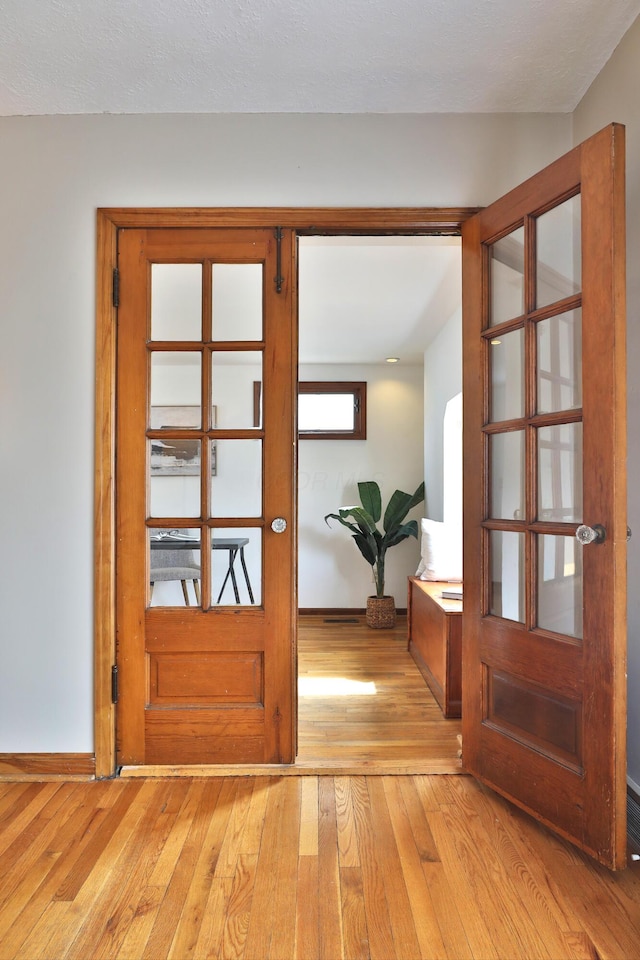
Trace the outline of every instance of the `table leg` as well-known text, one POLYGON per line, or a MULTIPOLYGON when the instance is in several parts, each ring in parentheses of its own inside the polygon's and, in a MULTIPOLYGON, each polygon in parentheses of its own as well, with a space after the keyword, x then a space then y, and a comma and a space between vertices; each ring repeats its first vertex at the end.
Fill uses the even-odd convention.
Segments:
POLYGON ((251 604, 254 604, 254 598, 244 557, 244 547, 240 547, 240 558, 241 564, 244 574, 246 584, 251 604))
POLYGON ((216 602, 219 604, 221 600, 227 582, 230 576, 231 577, 236 603, 239 604, 240 602, 239 592, 235 575, 234 566, 235 558, 239 549, 237 548, 229 550, 229 565, 220 591, 216 602))

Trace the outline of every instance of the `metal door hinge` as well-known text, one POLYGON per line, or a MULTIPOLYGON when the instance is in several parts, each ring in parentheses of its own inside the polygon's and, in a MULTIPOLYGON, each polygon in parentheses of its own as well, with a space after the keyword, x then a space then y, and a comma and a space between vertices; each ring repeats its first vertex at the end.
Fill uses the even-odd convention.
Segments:
POLYGON ((276 249, 276 275, 274 279, 277 293, 281 293, 284 279, 282 275, 281 256, 281 246, 283 231, 281 227, 275 227, 276 249))
POLYGON ((119 306, 120 292, 120 277, 119 270, 117 267, 113 269, 112 282, 112 300, 113 306, 117 308, 119 306))
POLYGON ((113 704, 117 704, 119 699, 118 676, 118 669, 117 665, 113 665, 111 673, 111 696, 113 704))

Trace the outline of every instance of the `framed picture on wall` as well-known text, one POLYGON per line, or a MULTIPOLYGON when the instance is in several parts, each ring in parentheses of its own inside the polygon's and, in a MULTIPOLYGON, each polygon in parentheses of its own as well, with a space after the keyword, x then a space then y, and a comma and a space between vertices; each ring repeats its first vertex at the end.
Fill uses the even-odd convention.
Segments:
MULTIPOLYGON (((199 476, 201 471, 201 441, 197 439, 187 439, 168 436, 151 440, 150 469, 152 476, 199 476)), ((199 429, 201 425, 200 405, 183 405, 181 406, 152 406, 150 413, 150 429, 171 431, 178 429, 199 429)), ((211 476, 217 475, 217 446, 214 441, 211 445, 211 476)), ((211 428, 217 425, 217 407, 212 405, 211 418, 211 428)))

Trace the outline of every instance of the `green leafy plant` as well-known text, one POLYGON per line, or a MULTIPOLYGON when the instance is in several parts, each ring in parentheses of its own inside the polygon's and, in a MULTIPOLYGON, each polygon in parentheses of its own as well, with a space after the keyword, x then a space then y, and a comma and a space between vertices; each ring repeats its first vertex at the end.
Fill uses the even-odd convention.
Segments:
POLYGON ((329 513, 324 518, 328 526, 330 519, 338 520, 341 524, 349 529, 364 559, 372 566, 377 598, 384 597, 385 575, 385 559, 387 550, 411 536, 417 537, 418 525, 416 520, 404 521, 410 510, 424 499, 424 483, 420 484, 413 495, 397 490, 392 495, 384 513, 382 533, 377 527, 382 515, 382 498, 379 486, 374 480, 357 483, 362 506, 351 506, 340 508, 338 513, 329 513))

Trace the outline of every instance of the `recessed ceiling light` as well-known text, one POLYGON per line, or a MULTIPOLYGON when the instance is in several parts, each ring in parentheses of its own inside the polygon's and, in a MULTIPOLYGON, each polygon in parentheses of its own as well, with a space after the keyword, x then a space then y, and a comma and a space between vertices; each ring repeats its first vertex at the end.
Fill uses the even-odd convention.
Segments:
POLYGON ((386 362, 391 363, 395 363, 399 362, 399 358, 395 357, 388 357, 387 359, 386 357, 386 362))
POLYGON ((501 344, 501 340, 499 339, 493 339, 490 341, 491 345, 499 345, 501 344))

